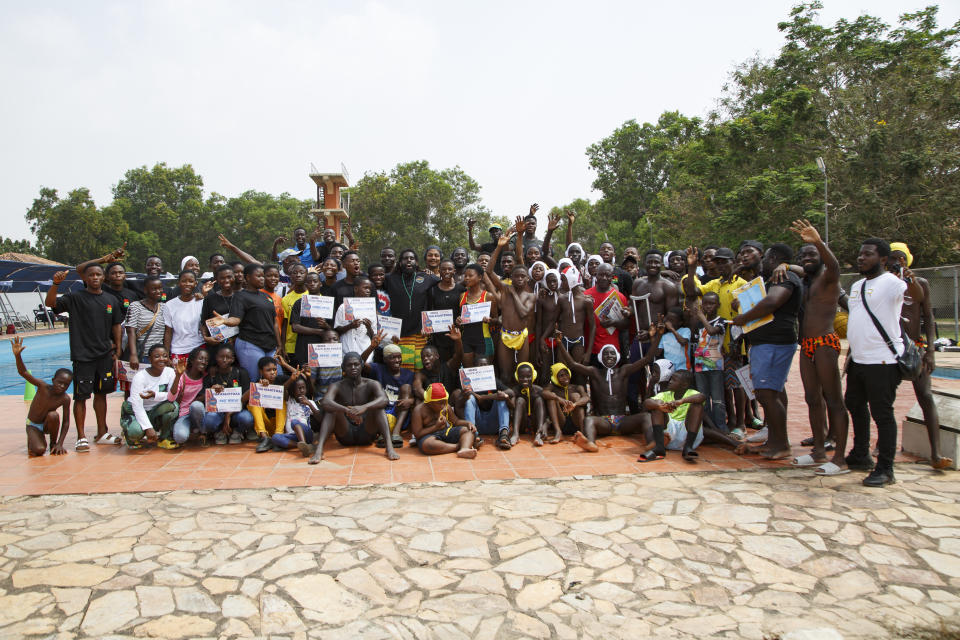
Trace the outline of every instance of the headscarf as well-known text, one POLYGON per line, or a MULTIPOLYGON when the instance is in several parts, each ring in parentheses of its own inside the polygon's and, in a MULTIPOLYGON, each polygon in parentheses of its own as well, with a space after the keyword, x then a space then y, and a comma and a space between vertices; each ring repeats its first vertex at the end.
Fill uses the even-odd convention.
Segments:
POLYGON ((662 384, 668 381, 674 372, 674 365, 670 360, 664 359, 658 359, 653 363, 658 367, 659 373, 659 378, 656 384, 656 391, 659 393, 662 384))
POLYGON ((568 375, 572 375, 570 370, 568 366, 561 362, 555 362, 551 367, 551 382, 558 387, 561 386, 558 380, 557 376, 559 372, 563 370, 567 371, 568 375))
POLYGON ((401 347, 392 343, 387 345, 383 349, 383 355, 386 356, 400 353, 402 355, 402 351, 401 347))
POLYGON ((582 285, 582 278, 580 272, 575 266, 572 266, 563 273, 568 285, 568 300, 571 306, 572 322, 576 323, 574 299, 574 295, 573 291, 576 286, 582 285))
POLYGON ((612 345, 604 345, 601 349, 598 355, 598 359, 601 365, 607 368, 606 376, 606 380, 608 384, 608 391, 612 397, 612 373, 616 365, 620 360, 620 354, 617 348, 612 345), (614 367, 607 367, 603 362, 603 352, 608 349, 613 350, 616 355, 617 360, 614 364, 614 367))
MULTIPOLYGON (((561 282, 561 276, 560 272, 556 269, 547 269, 545 273, 542 281, 545 289, 549 292, 549 288, 546 281, 547 277, 552 274, 557 278, 558 282, 558 289, 561 282)), ((556 303, 558 299, 558 294, 555 290, 553 293, 555 302, 556 303)))
POLYGON ((448 394, 443 384, 439 383, 432 383, 426 390, 424 394, 424 402, 427 403, 433 402, 446 401, 448 397, 448 394))
POLYGON ((908 247, 909 246, 902 242, 894 242, 890 244, 890 251, 900 251, 904 253, 906 257, 906 261, 908 269, 912 265, 913 257, 908 247))
POLYGON ((186 264, 191 260, 197 261, 199 265, 199 261, 195 256, 189 255, 185 257, 184 257, 181 262, 181 269, 179 270, 183 271, 185 267, 186 264))
POLYGON ((568 258, 561 258, 558 262, 557 269, 563 272, 565 264, 568 268, 575 266, 572 260, 568 258))
POLYGON ((569 258, 571 248, 574 247, 578 248, 582 257, 584 253, 582 246, 578 243, 574 242, 567 246, 565 253, 565 257, 569 258))
MULTIPOLYGON (((519 378, 518 373, 520 368, 526 366, 530 368, 532 375, 531 384, 536 381, 537 375, 536 368, 529 362, 524 361, 517 364, 515 371, 515 380, 519 383, 519 378)), ((532 401, 530 388, 521 388, 520 393, 527 398, 527 416, 531 415, 531 407, 532 401)))
MULTIPOLYGON (((537 264, 541 265, 546 273, 548 267, 546 263, 538 260, 534 262, 528 270, 528 274, 532 281, 533 277, 533 269, 537 264)), ((535 280, 534 283, 533 292, 535 296, 538 294, 541 283, 545 284, 544 280, 545 276, 544 273, 544 277, 539 280, 535 280)))
MULTIPOLYGON (((592 260, 596 260, 599 264, 598 265, 598 269, 604 262, 601 256, 597 254, 591 254, 587 259, 585 263, 585 273, 589 275, 589 264, 592 260)), ((591 276, 591 287, 595 286, 596 282, 595 276, 591 276)))

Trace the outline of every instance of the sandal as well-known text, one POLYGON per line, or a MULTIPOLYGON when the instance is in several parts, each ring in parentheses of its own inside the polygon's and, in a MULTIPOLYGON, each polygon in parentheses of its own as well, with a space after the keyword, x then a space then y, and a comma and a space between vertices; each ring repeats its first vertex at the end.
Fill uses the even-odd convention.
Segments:
POLYGON ((115 436, 107 432, 100 436, 94 439, 94 443, 100 445, 118 445, 122 444, 122 440, 119 436, 115 436))
POLYGON ((394 435, 391 439, 392 445, 395 448, 402 448, 404 443, 402 436, 398 435, 394 435))
POLYGON ((76 441, 75 447, 75 452, 90 452, 90 446, 89 441, 85 438, 81 438, 76 441))
POLYGON ((638 462, 650 462, 664 459, 666 455, 657 453, 651 449, 638 457, 638 462))
POLYGON ((497 441, 497 445, 499 449, 504 450, 510 450, 512 447, 509 437, 506 431, 500 433, 497 441))

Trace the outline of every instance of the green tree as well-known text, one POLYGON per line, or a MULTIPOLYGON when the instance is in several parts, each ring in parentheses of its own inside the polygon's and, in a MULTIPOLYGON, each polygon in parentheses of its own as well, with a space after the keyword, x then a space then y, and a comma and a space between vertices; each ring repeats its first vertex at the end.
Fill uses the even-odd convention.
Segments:
POLYGON ((37 255, 38 251, 30 242, 29 240, 17 240, 0 236, 0 253, 14 252, 19 253, 23 253, 37 255))
POLYGON ((199 240, 204 248, 197 254, 202 263, 218 244, 217 237, 220 232, 226 235, 232 242, 252 255, 265 261, 269 260, 273 241, 280 236, 286 237, 289 242, 286 246, 293 246, 292 231, 299 226, 304 226, 311 234, 316 224, 311 222, 310 210, 315 205, 314 201, 297 199, 286 192, 278 196, 251 190, 230 199, 214 193, 205 205, 207 223, 206 228, 200 232, 199 240))
POLYGON ((115 211, 98 209, 86 188, 73 189, 66 199, 60 199, 55 189, 41 188, 39 197, 35 200, 25 216, 37 238, 37 247, 41 254, 49 259, 68 264, 76 264, 84 260, 100 256, 121 245, 129 230, 127 223, 115 211))
POLYGON ((480 203, 478 183, 458 167, 436 171, 423 160, 399 164, 390 172, 368 173, 351 188, 351 224, 356 238, 361 244, 360 252, 365 262, 378 260, 380 248, 390 246, 399 251, 410 246, 421 253, 427 245, 436 244, 442 247, 444 255, 449 255, 456 246, 467 246, 467 219, 477 219, 477 230, 485 229, 493 220, 507 225, 506 217, 495 218, 480 203))

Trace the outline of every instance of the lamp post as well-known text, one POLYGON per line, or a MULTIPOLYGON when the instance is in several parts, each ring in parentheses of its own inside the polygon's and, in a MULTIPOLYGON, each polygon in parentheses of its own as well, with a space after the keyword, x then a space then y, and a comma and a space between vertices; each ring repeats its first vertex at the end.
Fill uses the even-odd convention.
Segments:
POLYGON ((824 243, 829 246, 829 218, 827 197, 828 193, 828 181, 825 164, 822 157, 817 157, 816 160, 817 165, 824 177, 824 201, 825 223, 825 232, 824 234, 825 238, 824 243))

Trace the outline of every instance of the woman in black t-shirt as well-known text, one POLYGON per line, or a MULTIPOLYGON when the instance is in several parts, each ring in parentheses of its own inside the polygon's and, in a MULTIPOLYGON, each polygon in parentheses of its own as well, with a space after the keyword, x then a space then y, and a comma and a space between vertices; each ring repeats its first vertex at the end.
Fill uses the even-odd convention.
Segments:
POLYGON ((241 367, 245 369, 250 379, 256 379, 259 373, 257 362, 265 356, 275 357, 280 343, 279 331, 275 320, 276 316, 275 306, 271 297, 262 290, 264 283, 263 266, 258 264, 248 264, 244 269, 244 289, 234 294, 230 306, 230 317, 225 319, 215 315, 214 324, 238 327, 239 331, 235 343, 237 358, 241 367))
POLYGON ((230 305, 233 294, 234 276, 232 267, 228 265, 222 265, 216 269, 215 279, 220 290, 211 292, 204 298, 201 313, 201 324, 200 329, 207 348, 210 354, 210 362, 214 360, 217 351, 222 344, 233 344, 233 338, 222 340, 212 336, 207 321, 218 316, 227 316, 230 312, 230 305))
MULTIPOLYGON (((442 260, 439 265, 440 281, 427 291, 427 310, 448 310, 452 311, 454 319, 459 316, 460 300, 465 290, 464 286, 455 282, 455 266, 451 260, 442 260)), ((431 334, 430 341, 438 350, 442 361, 450 360, 454 352, 454 345, 452 340, 444 333, 431 334)))

